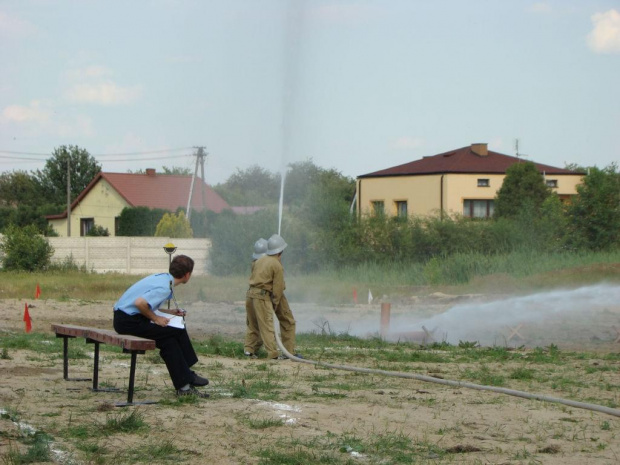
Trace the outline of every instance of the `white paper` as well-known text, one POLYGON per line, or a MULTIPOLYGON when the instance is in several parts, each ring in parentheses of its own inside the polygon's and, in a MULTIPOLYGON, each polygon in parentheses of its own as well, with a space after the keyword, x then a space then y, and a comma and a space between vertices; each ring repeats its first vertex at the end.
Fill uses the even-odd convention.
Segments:
POLYGON ((164 318, 169 318, 168 326, 183 329, 185 328, 185 325, 183 317, 179 316, 177 316, 162 312, 158 310, 155 310, 154 313, 159 316, 166 317, 164 318))

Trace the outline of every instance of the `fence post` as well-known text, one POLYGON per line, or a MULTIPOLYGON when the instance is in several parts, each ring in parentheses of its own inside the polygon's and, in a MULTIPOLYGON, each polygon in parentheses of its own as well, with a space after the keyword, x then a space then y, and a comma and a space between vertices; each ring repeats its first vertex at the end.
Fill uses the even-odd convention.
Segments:
POLYGON ((381 303, 381 321, 380 334, 382 339, 385 339, 389 331, 390 322, 391 304, 389 303, 381 303))

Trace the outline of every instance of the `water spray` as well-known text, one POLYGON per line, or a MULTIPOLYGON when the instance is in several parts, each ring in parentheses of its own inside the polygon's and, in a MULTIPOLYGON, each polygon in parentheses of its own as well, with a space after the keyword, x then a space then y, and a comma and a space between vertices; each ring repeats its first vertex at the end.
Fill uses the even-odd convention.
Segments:
POLYGON ((277 318, 274 311, 274 330, 277 344, 284 355, 291 360, 295 362, 309 364, 322 367, 347 371, 410 379, 414 379, 420 381, 446 385, 461 388, 465 388, 483 391, 488 391, 532 400, 536 400, 566 405, 572 407, 595 411, 618 417, 620 417, 620 409, 616 409, 594 404, 586 403, 539 394, 497 387, 437 378, 429 376, 415 374, 390 371, 343 365, 330 364, 297 357, 286 350, 278 333, 277 318))
POLYGON ((285 167, 281 172, 281 185, 280 189, 279 208, 278 231, 278 235, 281 235, 281 228, 283 212, 283 202, 284 188, 286 172, 286 171, 285 167))

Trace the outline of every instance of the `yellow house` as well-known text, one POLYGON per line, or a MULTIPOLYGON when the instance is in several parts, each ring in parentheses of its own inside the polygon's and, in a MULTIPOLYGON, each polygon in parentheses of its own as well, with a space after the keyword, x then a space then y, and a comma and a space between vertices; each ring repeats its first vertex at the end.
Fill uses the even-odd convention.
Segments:
POLYGON ((180 175, 157 175, 156 169, 147 169, 145 174, 119 173, 99 173, 70 206, 70 216, 66 210, 63 214, 46 216, 47 221, 61 237, 85 236, 91 228, 97 225, 107 229, 113 237, 118 230, 120 213, 126 207, 139 207, 157 208, 174 212, 180 207, 187 208, 191 190, 192 194, 190 208, 197 211, 207 209, 218 213, 225 209, 231 208, 221 197, 199 178, 192 180, 192 176, 180 175), (68 216, 70 220, 70 229, 68 225, 68 216))
MULTIPOLYGON (((461 214, 467 217, 483 218, 492 216, 494 208, 494 199, 503 182, 507 168, 516 163, 523 162, 520 158, 489 151, 486 143, 476 143, 468 146, 357 177, 356 189, 358 215, 381 214, 393 216, 461 214)), ((536 167, 544 176, 546 184, 564 201, 577 194, 576 187, 581 181, 584 174, 535 162, 536 167)))

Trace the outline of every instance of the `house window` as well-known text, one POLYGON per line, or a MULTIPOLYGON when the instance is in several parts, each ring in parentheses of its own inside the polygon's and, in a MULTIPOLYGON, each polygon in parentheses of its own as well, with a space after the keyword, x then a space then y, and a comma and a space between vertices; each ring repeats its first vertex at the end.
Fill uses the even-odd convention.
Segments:
POLYGON ((117 236, 120 228, 120 217, 115 217, 114 222, 114 235, 117 236))
POLYGON ((401 218, 405 218, 408 216, 407 201, 397 201, 395 202, 396 206, 396 212, 397 216, 401 218))
POLYGON ((556 188, 558 187, 558 183, 557 180, 546 179, 546 186, 552 188, 556 188))
POLYGON ((479 178, 477 181, 477 186, 480 187, 488 187, 490 186, 490 182, 488 178, 479 178))
POLYGON ((88 233, 94 226, 95 225, 94 218, 82 218, 80 221, 80 235, 85 237, 88 233))
POLYGON ((373 214, 377 216, 383 215, 384 213, 384 201, 373 201, 371 202, 372 206, 373 214))
POLYGON ((475 218, 488 218, 492 216, 494 211, 494 200, 471 200, 469 199, 464 201, 463 215, 466 217, 475 218))

